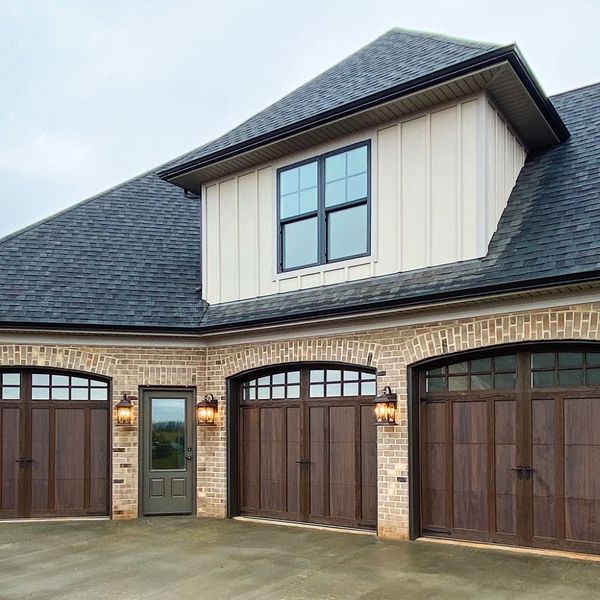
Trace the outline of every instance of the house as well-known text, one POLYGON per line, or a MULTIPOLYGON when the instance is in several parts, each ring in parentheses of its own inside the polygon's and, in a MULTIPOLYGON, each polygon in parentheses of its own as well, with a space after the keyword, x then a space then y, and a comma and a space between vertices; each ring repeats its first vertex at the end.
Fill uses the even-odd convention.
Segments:
POLYGON ((376 530, 383 538, 436 537, 598 553, 600 543, 600 83, 548 98, 515 45, 502 46, 394 29, 224 135, 179 158, 0 241, 0 515, 4 518, 106 515, 118 520, 158 514, 194 514, 221 518, 242 516, 376 530))

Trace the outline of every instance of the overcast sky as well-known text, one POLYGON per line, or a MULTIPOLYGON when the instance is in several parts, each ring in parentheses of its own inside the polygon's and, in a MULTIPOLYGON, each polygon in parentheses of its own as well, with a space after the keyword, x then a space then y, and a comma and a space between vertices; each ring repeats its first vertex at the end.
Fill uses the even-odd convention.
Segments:
POLYGON ((517 42, 548 95, 600 81, 600 0, 321 0, 159 0, 123 0, 47 1, 0 0, 0 237, 132 177, 216 137, 394 26, 399 26, 500 43, 517 42))

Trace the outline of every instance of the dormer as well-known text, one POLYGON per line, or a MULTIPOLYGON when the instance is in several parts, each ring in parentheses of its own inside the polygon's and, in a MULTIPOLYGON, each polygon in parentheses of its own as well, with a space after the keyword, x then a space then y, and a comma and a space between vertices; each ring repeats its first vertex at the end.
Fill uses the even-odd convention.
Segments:
POLYGON ((203 296, 211 305, 384 275, 483 257, 528 153, 561 142, 569 136, 567 130, 514 46, 502 47, 394 29, 222 137, 173 162, 160 175, 171 182, 201 195, 203 215, 203 296))

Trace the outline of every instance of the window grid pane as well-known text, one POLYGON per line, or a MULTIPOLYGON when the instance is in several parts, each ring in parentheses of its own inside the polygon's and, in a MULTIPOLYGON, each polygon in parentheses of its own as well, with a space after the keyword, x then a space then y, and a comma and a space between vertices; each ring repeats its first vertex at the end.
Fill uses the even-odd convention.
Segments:
POLYGON ((319 156, 307 163, 282 169, 278 173, 279 241, 280 269, 287 271, 365 255, 369 252, 369 141, 354 148, 342 149, 334 154, 319 156), (319 241, 319 231, 324 239, 319 241))
POLYGON ((459 361, 446 366, 438 367, 426 371, 426 391, 430 393, 452 391, 456 392, 463 391, 487 391, 495 389, 516 389, 516 355, 507 355, 505 356, 477 358, 470 361, 459 361))
MULTIPOLYGON (((308 376, 309 383, 308 388, 309 398, 342 397, 352 397, 376 395, 376 374, 353 370, 343 370, 335 369, 313 369, 309 371, 308 376)), ((242 401, 300 399, 300 371, 289 371, 260 377, 243 383, 241 396, 242 401)))
POLYGON ((51 400, 62 401, 108 401, 108 382, 89 378, 77 375, 58 375, 42 373, 33 373, 31 377, 32 385, 31 396, 32 400, 43 401, 51 400))

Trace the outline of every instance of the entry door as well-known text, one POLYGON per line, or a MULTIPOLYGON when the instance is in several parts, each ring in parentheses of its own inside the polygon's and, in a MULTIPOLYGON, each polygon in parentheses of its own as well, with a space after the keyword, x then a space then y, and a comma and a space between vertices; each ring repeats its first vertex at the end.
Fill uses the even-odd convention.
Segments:
POLYGON ((239 505, 241 514, 341 526, 372 528, 376 526, 377 504, 377 477, 376 428, 372 403, 376 390, 375 374, 352 369, 316 367, 269 374, 247 381, 242 385, 239 418, 239 505))
POLYGON ((144 391, 142 397, 142 463, 143 467, 142 480, 142 514, 147 515, 191 514, 194 508, 196 451, 195 444, 194 396, 192 391, 183 391, 154 389, 144 391))

